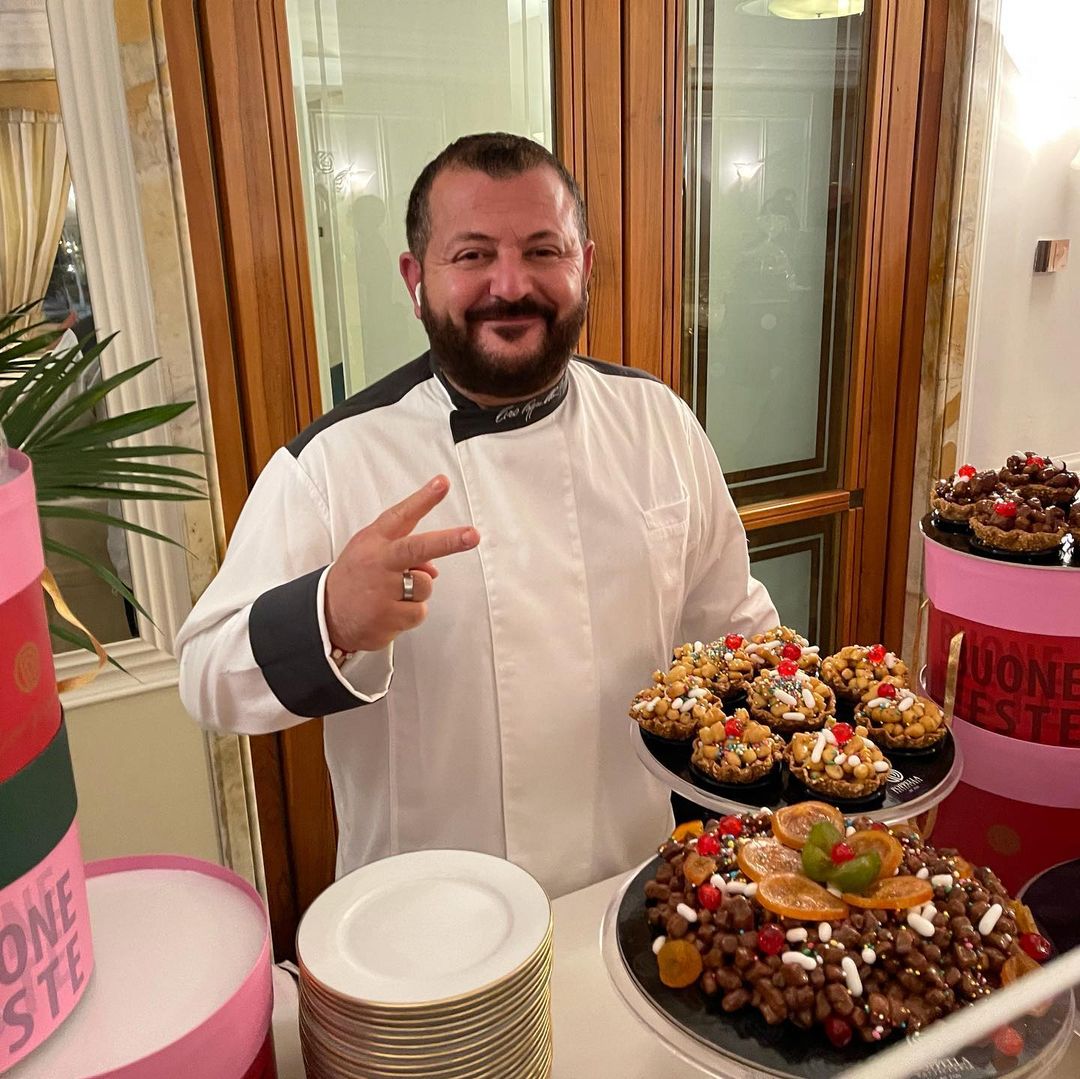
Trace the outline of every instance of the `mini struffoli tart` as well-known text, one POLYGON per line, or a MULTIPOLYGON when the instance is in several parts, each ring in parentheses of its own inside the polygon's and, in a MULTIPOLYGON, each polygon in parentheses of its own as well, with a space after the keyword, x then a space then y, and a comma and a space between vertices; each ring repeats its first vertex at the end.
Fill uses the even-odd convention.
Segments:
POLYGON ((1080 491, 1080 475, 1066 467, 1064 460, 1059 464, 1045 456, 1028 451, 1022 454, 1010 455, 998 475, 1003 485, 1014 490, 1024 499, 1038 499, 1044 507, 1052 504, 1067 507, 1080 491))
POLYGON ((898 688, 885 681, 876 686, 875 695, 861 705, 855 712, 855 722, 868 728, 869 736, 877 745, 894 750, 928 749, 940 744, 945 737, 946 727, 943 715, 935 702, 908 689, 898 688))
POLYGON ((820 729, 825 723, 827 718, 835 714, 835 698, 831 689, 817 677, 800 670, 794 660, 782 660, 778 667, 762 671, 747 689, 747 700, 752 718, 783 734, 820 729))
POLYGON ((1066 517, 1063 508, 1052 504, 1045 506, 1036 498, 1022 498, 1017 492, 1009 492, 998 498, 984 499, 977 503, 970 525, 975 537, 985 545, 996 550, 1017 553, 1040 553, 1051 551, 1059 546, 1066 532, 1066 517))
POLYGON ((816 672, 820 664, 819 647, 810 643, 808 639, 789 627, 779 626, 751 637, 745 645, 745 649, 758 669, 767 668, 774 668, 786 658, 796 662, 802 670, 816 672))
POLYGON ((783 759, 784 742, 772 732, 768 726, 752 720, 745 709, 738 709, 731 717, 700 729, 694 742, 691 760, 693 767, 716 782, 726 784, 748 784, 762 780, 771 774, 783 759))
POLYGON ((870 646, 854 645, 845 647, 822 661, 821 677, 840 699, 858 703, 876 683, 887 680, 899 686, 905 686, 908 670, 905 664, 895 653, 887 651, 881 643, 870 646))
POLYGON ((756 669, 743 647, 745 640, 740 634, 730 634, 723 639, 706 644, 699 641, 678 646, 674 652, 674 667, 680 666, 686 669, 687 674, 702 678, 709 689, 722 699, 740 694, 749 680, 753 678, 756 669))
POLYGON ((700 727, 722 721, 726 717, 718 699, 706 686, 703 679, 686 675, 685 668, 679 666, 668 672, 655 671, 653 677, 653 684, 636 695, 628 713, 642 729, 658 737, 674 741, 691 742, 700 727))
POLYGON ((1077 501, 1070 507, 1067 526, 1069 533, 1072 537, 1073 541, 1073 559, 1075 563, 1080 552, 1080 501, 1077 501))
POLYGON ((870 738, 867 727, 829 720, 821 731, 798 733, 792 736, 786 754, 789 771, 810 790, 837 799, 861 799, 876 793, 886 782, 892 764, 870 738))
POLYGON ((931 507, 939 518, 958 524, 968 522, 974 511, 975 503, 980 499, 992 496, 1003 487, 995 470, 977 471, 972 465, 964 464, 950 478, 940 480, 935 484, 931 499, 931 507))

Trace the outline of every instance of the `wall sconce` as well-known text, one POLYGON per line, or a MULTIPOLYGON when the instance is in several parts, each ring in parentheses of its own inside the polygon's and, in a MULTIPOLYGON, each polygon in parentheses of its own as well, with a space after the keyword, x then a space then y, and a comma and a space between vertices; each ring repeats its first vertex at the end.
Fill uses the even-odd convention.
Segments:
POLYGON ((740 185, 745 185, 754 179, 760 171, 764 163, 764 159, 760 159, 755 161, 732 162, 740 185))

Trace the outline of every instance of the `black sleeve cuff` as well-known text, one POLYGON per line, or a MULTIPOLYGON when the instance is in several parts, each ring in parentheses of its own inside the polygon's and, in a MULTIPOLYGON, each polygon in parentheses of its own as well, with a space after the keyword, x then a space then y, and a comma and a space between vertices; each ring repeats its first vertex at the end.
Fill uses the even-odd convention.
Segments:
POLYGON ((252 653, 271 691, 284 708, 297 716, 318 717, 359 707, 368 703, 348 689, 332 670, 321 635, 318 608, 319 583, 324 571, 324 567, 265 592, 255 601, 250 611, 248 630, 252 653))

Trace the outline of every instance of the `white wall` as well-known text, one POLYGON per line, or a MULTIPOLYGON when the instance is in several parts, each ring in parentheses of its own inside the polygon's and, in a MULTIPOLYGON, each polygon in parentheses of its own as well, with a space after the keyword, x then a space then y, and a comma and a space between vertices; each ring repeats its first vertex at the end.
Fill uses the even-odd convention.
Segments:
POLYGON ((987 213, 981 237, 981 257, 974 269, 973 293, 977 302, 969 348, 959 457, 982 467, 999 466, 1010 452, 1029 449, 1080 464, 1080 171, 1069 166, 1080 151, 1080 95, 1076 59, 1057 61, 1058 42, 1065 42, 1070 53, 1075 47, 1080 3, 1064 10, 1050 0, 1003 0, 1003 47, 997 90, 997 118, 990 155, 987 213), (1037 239, 1070 238, 1070 267, 1055 274, 1034 274, 1031 269, 1037 239))

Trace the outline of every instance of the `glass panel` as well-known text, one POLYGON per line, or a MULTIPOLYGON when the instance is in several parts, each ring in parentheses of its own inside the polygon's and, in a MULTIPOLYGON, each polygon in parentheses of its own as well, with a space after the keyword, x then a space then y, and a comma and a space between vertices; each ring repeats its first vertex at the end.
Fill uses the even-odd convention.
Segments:
POLYGON ((318 348, 327 408, 425 350, 428 342, 398 275, 397 259, 406 246, 404 220, 410 188, 423 166, 454 138, 477 131, 502 130, 530 136, 549 148, 553 146, 551 0, 362 0, 287 0, 287 11, 317 317, 318 348))
POLYGON ((690 5, 687 75, 686 365, 690 396, 722 463, 737 504, 837 488, 840 474, 851 296, 864 60, 864 15, 834 15, 863 6, 846 0, 814 1, 815 10, 835 13, 812 20, 796 17, 806 4, 761 0, 700 0, 690 5))
POLYGON ((812 642, 822 646, 824 655, 833 648, 834 613, 836 597, 836 571, 840 514, 829 517, 778 525, 752 531, 748 535, 752 572, 768 589, 783 623, 804 633, 812 642))

